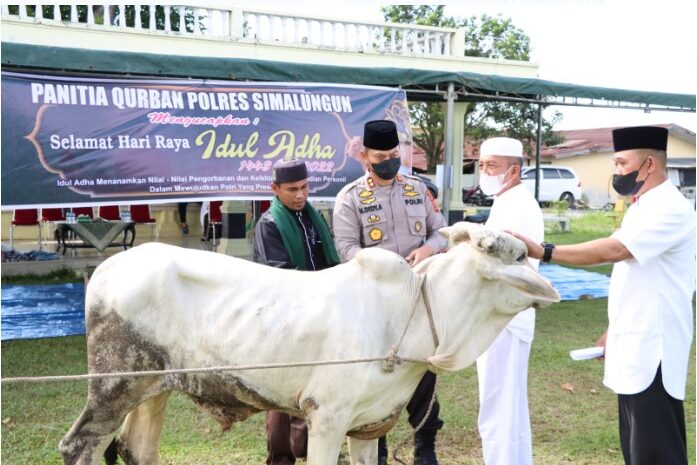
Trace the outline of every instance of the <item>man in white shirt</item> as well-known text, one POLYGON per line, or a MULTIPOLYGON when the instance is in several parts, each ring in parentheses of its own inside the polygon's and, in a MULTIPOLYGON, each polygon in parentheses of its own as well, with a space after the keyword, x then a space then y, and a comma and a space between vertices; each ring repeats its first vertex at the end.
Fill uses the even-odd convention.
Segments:
MULTIPOLYGON (((485 465, 530 465, 532 461, 531 433, 527 394, 527 377, 528 363, 535 322, 535 310, 531 308, 516 315, 487 350, 477 360, 480 406, 478 424, 481 440, 485 465)), ((496 196, 485 226, 493 229, 513 231, 532 238, 539 243, 543 240, 544 228, 543 217, 539 205, 520 180, 523 158, 522 144, 517 140, 504 137, 487 139, 481 144, 479 160, 480 186, 484 194, 496 196)), ((538 260, 530 260, 537 269, 538 260)))
POLYGON ((620 229, 608 238, 557 247, 521 237, 527 244, 530 257, 577 265, 590 265, 615 262, 610 283, 608 305, 609 327, 597 344, 605 348, 605 367, 604 384, 618 394, 620 440, 625 463, 629 465, 687 465, 685 421, 683 404, 689 356, 693 333, 692 300, 695 289, 695 210, 668 179, 666 169, 667 129, 659 127, 633 127, 613 130, 615 174, 612 185, 620 195, 632 196, 635 200, 626 213, 620 229))

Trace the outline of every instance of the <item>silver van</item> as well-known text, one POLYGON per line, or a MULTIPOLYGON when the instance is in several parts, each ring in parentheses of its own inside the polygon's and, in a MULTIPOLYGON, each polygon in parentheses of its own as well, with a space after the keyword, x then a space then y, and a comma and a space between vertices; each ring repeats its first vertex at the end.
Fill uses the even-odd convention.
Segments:
MULTIPOLYGON (((539 202, 548 202, 560 200, 566 200, 571 207, 576 200, 580 200, 582 195, 581 182, 575 171, 571 168, 553 165, 540 166, 541 178, 539 192, 539 202)), ((536 172, 534 166, 523 167, 521 174, 521 178, 529 191, 534 195, 535 189, 535 180, 536 172)))

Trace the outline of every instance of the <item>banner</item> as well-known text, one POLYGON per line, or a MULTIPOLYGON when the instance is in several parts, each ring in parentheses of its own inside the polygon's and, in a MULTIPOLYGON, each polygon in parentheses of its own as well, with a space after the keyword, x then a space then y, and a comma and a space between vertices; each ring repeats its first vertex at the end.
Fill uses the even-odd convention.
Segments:
MULTIPOLYGON (((405 91, 377 87, 312 84, 177 80, 125 80, 68 78, 2 72, 2 208, 117 203, 153 203, 221 199, 262 199, 271 197, 272 165, 279 159, 294 157, 305 160, 309 173, 310 194, 313 199, 332 200, 343 186, 364 173, 359 158, 364 123, 370 120, 391 119, 397 123, 401 141, 412 144, 405 91)), ((403 157, 407 165, 411 165, 410 152, 403 157)))

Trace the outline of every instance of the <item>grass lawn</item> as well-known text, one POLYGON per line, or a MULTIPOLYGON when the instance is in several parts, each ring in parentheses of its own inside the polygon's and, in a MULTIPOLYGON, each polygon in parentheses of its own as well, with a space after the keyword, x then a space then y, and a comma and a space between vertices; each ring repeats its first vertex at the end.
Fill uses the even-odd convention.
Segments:
MULTIPOLYGON (((591 346, 607 326, 606 299, 560 303, 538 312, 536 337, 533 343, 529 371, 529 395, 533 437, 534 463, 538 465, 578 464, 597 465, 617 465, 623 463, 618 439, 616 396, 602 385, 603 363, 596 361, 573 362, 568 355, 569 350, 591 346)), ((79 414, 85 401, 86 382, 2 385, 2 462, 9 465, 42 464, 62 464, 56 445, 79 414)), ((160 447, 162 465, 217 464, 264 464, 266 446, 262 415, 256 415, 224 434, 214 421, 197 410, 187 397, 174 393, 170 400, 160 447)), ((476 425, 478 403, 476 370, 471 367, 463 371, 440 375, 438 392, 445 425, 438 438, 438 452, 443 465, 482 464, 481 452, 476 425)), ((81 336, 2 342, 2 376, 80 374, 86 371, 85 337, 81 336)), ((687 397, 685 405, 690 463, 695 464, 695 356, 693 351, 690 360, 687 397)), ((572 223, 572 233, 548 235, 548 240, 557 243, 583 240, 584 226, 572 223)), ((394 446, 410 435, 405 415, 389 436, 389 445, 394 446)), ((411 464, 410 443, 401 450, 400 456, 411 464)), ((586 238, 602 237, 608 233, 604 230, 586 238)), ((345 450, 339 463, 348 464, 345 450)))

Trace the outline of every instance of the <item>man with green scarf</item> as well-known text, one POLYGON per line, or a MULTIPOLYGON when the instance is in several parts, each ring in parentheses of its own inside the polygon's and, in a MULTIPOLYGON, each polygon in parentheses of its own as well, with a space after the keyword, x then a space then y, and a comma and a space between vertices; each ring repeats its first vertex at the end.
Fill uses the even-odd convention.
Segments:
MULTIPOLYGON (((307 167, 303 161, 295 159, 286 159, 276 162, 273 168, 273 181, 271 187, 275 196, 269 209, 261 217, 255 226, 253 242, 253 261, 280 268, 316 271, 336 265, 340 262, 328 225, 318 210, 307 202, 309 191, 307 167)), ((307 441, 307 427, 304 420, 292 417, 285 413, 272 411, 267 413, 266 421, 268 454, 266 464, 271 465, 289 465, 295 463, 295 457, 306 457, 307 441)))

